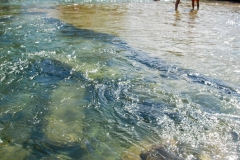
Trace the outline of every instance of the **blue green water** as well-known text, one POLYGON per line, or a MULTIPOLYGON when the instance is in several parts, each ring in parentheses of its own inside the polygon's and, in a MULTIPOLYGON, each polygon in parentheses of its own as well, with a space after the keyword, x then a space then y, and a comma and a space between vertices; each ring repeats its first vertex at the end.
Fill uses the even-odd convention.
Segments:
POLYGON ((0 159, 161 159, 165 158, 172 159, 239 159, 240 109, 240 53, 240 38, 238 33, 240 26, 240 9, 239 4, 209 2, 205 1, 200 4, 200 11, 190 12, 190 4, 184 0, 179 7, 179 12, 174 12, 174 1, 155 2, 149 1, 140 2, 132 1, 56 1, 5 0, 0 2, 0 159))

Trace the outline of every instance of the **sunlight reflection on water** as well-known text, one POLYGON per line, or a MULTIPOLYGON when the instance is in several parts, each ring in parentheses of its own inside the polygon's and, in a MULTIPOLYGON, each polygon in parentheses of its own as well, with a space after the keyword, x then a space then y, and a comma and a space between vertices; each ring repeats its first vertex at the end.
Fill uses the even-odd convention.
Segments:
POLYGON ((199 11, 190 12, 190 4, 186 1, 181 2, 178 13, 174 11, 174 3, 170 1, 135 3, 137 2, 99 3, 93 3, 49 1, 31 3, 27 1, 1 2, 0 6, 0 63, 0 151, 2 159, 7 159, 11 157, 23 159, 52 159, 143 159, 167 157, 171 159, 239 159, 239 145, 240 123, 239 62, 239 16, 240 9, 237 4, 228 3, 202 2, 199 11))

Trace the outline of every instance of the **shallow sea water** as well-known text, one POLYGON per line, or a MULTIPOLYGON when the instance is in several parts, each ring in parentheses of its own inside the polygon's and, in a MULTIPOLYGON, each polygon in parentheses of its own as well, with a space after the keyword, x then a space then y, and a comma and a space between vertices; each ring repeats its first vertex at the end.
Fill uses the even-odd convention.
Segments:
POLYGON ((198 159, 202 160, 217 159, 240 159, 240 145, 240 62, 240 3, 205 1, 200 2, 200 10, 190 12, 191 6, 190 1, 182 1, 177 12, 174 11, 174 1, 102 1, 18 0, 1 0, 0 6, 0 159, 120 159, 124 160, 133 159, 198 159))

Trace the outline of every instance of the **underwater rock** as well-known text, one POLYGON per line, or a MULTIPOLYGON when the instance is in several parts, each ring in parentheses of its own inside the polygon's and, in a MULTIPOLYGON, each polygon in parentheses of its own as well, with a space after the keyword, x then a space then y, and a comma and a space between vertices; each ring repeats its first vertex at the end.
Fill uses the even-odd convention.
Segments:
POLYGON ((85 79, 80 72, 74 72, 72 67, 65 63, 63 63, 57 60, 51 59, 45 59, 38 61, 31 64, 27 71, 26 71, 29 77, 32 77, 34 81, 43 85, 51 85, 56 84, 60 81, 67 78, 69 79, 72 78, 76 78, 80 79, 85 80, 85 79))
POLYGON ((1 126, 0 155, 9 159, 9 157, 14 157, 10 159, 22 159, 30 157, 35 157, 35 159, 39 159, 43 156, 36 152, 33 153, 29 150, 25 150, 26 147, 35 148, 38 150, 47 151, 52 154, 52 151, 57 151, 53 153, 61 155, 61 152, 69 152, 69 155, 73 157, 82 150, 78 142, 78 138, 82 131, 82 118, 84 113, 81 109, 86 103, 84 96, 85 91, 84 82, 79 72, 75 74, 71 72, 71 67, 66 64, 56 60, 45 59, 43 60, 33 62, 20 73, 22 76, 21 83, 14 84, 14 89, 18 92, 6 92, 5 97, 7 98, 1 100, 1 108, 4 112, 4 109, 9 111, 0 114, 1 126), (66 79, 72 76, 77 79, 66 79), (77 90, 76 92, 68 92, 70 91, 77 90), (67 80, 60 83, 60 82, 65 79, 67 80), (16 152, 17 157, 14 158, 16 152))
POLYGON ((71 75, 70 73, 71 71, 71 67, 66 64, 60 62, 60 61, 48 59, 45 59, 38 62, 33 63, 31 68, 32 72, 32 73, 37 72, 40 74, 38 75, 45 74, 49 76, 54 77, 65 78, 71 75))
POLYGON ((177 156, 172 153, 164 148, 165 147, 159 146, 153 146, 152 148, 146 151, 141 152, 140 154, 141 160, 183 160, 183 158, 177 156))
POLYGON ((1 145, 0 148, 0 154, 1 160, 17 159, 26 159, 24 158, 30 154, 30 150, 27 149, 20 145, 7 145, 3 147, 1 145))
MULTIPOLYGON (((162 144, 152 145, 149 146, 149 143, 145 142, 140 142, 143 143, 139 146, 132 146, 126 151, 124 153, 121 157, 122 160, 183 160, 183 158, 176 156, 175 153, 172 152, 164 148, 162 144), (139 147, 142 146, 144 147, 139 147)), ((174 143, 172 140, 171 143, 174 143)))
POLYGON ((85 97, 85 88, 81 88, 81 87, 78 88, 76 84, 72 84, 69 82, 67 83, 63 83, 59 84, 60 86, 56 89, 54 90, 51 96, 51 101, 49 107, 49 113, 51 114, 46 115, 45 118, 47 122, 47 124, 44 128, 44 134, 46 138, 50 141, 54 143, 58 143, 67 144, 71 143, 78 142, 80 138, 78 137, 82 137, 82 132, 84 113, 84 109, 83 107, 87 105, 87 100, 84 101, 85 97))

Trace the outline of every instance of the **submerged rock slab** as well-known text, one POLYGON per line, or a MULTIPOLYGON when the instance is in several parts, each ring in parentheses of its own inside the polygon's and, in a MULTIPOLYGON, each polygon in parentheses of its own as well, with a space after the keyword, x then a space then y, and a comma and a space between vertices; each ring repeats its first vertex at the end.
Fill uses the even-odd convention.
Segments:
POLYGON ((29 154, 30 156, 31 150, 29 150, 25 148, 24 147, 19 145, 20 146, 14 146, 9 145, 2 147, 0 145, 1 149, 0 147, 1 160, 17 159, 25 159, 25 156, 26 158, 29 154))
POLYGON ((162 147, 160 146, 156 146, 151 149, 147 151, 145 151, 140 154, 141 160, 183 160, 183 158, 181 158, 175 155, 169 151, 168 151, 162 147))
POLYGON ((54 143, 64 144, 68 144, 80 141, 82 137, 83 131, 83 119, 85 115, 84 112, 84 107, 89 103, 86 101, 84 101, 85 97, 85 88, 78 88, 77 89, 76 84, 72 84, 62 83, 58 88, 54 90, 51 96, 51 101, 49 107, 49 111, 48 115, 44 116, 47 122, 47 126, 44 127, 44 134, 46 138, 50 141, 54 143), (76 90, 73 92, 71 91, 76 90))

